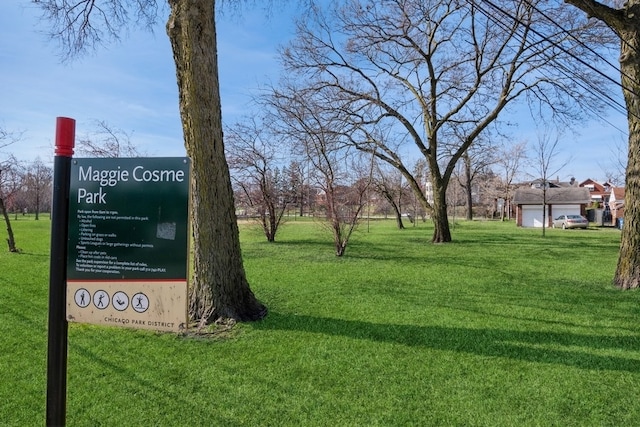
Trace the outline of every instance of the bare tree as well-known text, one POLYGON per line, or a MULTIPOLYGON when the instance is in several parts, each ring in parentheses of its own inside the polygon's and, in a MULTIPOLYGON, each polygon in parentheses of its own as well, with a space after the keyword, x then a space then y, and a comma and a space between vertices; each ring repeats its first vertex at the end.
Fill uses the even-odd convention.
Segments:
POLYGON ((600 165, 604 172, 607 181, 616 186, 625 186, 625 172, 627 165, 627 141, 620 139, 610 146, 610 162, 608 166, 600 165))
MULTIPOLYGON (((8 247, 10 252, 19 252, 16 246, 15 239, 9 215, 10 201, 19 188, 20 180, 20 165, 14 155, 3 155, 0 151, 0 213, 2 214, 7 230, 7 239, 8 247)), ((20 139, 21 135, 8 131, 4 128, 0 128, 0 149, 6 148, 20 139)))
POLYGON ((523 173, 524 164, 528 161, 527 154, 527 146, 526 142, 519 142, 514 144, 504 143, 498 150, 496 165, 502 178, 502 194, 499 196, 504 199, 504 204, 500 214, 502 220, 504 220, 505 214, 505 210, 507 219, 511 219, 513 185, 516 178, 523 173))
POLYGON ((367 193, 371 182, 366 172, 366 164, 361 157, 337 156, 329 151, 325 151, 327 146, 312 146, 308 154, 319 156, 312 162, 318 166, 318 184, 322 189, 324 196, 324 201, 323 205, 327 221, 326 224, 332 233, 334 241, 335 254, 339 257, 343 256, 353 233, 359 224, 362 211, 367 202, 367 193), (348 161, 350 164, 339 165, 344 161, 348 161), (329 162, 333 163, 330 167, 329 162))
POLYGON ((377 164, 375 170, 371 184, 374 191, 385 199, 393 212, 396 221, 397 229, 405 229, 403 221, 402 214, 403 199, 406 199, 406 193, 410 190, 402 185, 402 175, 396 171, 398 170, 386 168, 382 165, 377 164))
POLYGON ((311 190, 305 172, 308 166, 306 161, 302 161, 292 160, 286 170, 288 177, 288 183, 290 190, 291 202, 291 206, 297 206, 298 210, 298 214, 301 218, 304 214, 305 205, 306 206, 311 209, 312 204, 310 196, 311 190))
MULTIPOLYGON (((418 157, 413 163, 413 167, 411 168, 412 174, 416 179, 416 182, 421 193, 425 193, 427 184, 429 181, 430 173, 428 164, 424 158, 418 157)), ((406 198, 410 198, 413 212, 413 219, 409 218, 415 227, 417 224, 417 218, 420 217, 424 223, 426 220, 426 211, 416 194, 409 185, 407 185, 402 187, 404 190, 402 194, 406 194, 406 198)))
POLYGON ((227 140, 227 157, 235 185, 240 188, 250 206, 255 212, 268 242, 273 242, 286 210, 292 197, 287 181, 288 177, 278 166, 282 161, 282 155, 279 151, 279 144, 273 139, 277 137, 267 132, 267 127, 262 123, 257 123, 255 119, 246 118, 243 122, 239 122, 228 128, 225 133, 227 140))
POLYGON ((0 149, 7 147, 15 143, 21 139, 22 133, 10 132, 0 126, 0 149))
POLYGON ((576 86, 574 72, 591 79, 590 70, 574 66, 569 73, 554 71, 548 62, 576 55, 598 58, 573 39, 574 35, 595 30, 584 20, 576 19, 577 14, 566 7, 552 10, 556 19, 572 22, 574 34, 556 29, 537 10, 538 1, 516 0, 500 2, 500 7, 513 13, 514 20, 499 18, 486 1, 384 0, 375 2, 346 1, 344 6, 325 12, 318 9, 298 26, 297 37, 281 54, 288 74, 303 79, 309 88, 320 92, 329 91, 335 94, 334 100, 326 105, 339 110, 352 123, 343 135, 360 149, 373 154, 399 169, 434 222, 433 242, 451 241, 447 212, 446 190, 457 162, 474 142, 496 121, 503 110, 526 94, 536 112, 549 110, 552 117, 569 122, 585 115, 580 105, 599 106, 598 98, 576 86), (429 202, 406 164, 403 152, 421 152, 429 166, 433 200, 429 202), (378 139, 376 129, 390 124, 397 130, 395 139, 378 139), (571 53, 557 48, 565 45, 571 53), (401 142, 403 150, 396 149, 401 142))
POLYGON ((359 222, 359 218, 367 200, 366 194, 370 183, 361 157, 351 155, 332 140, 333 132, 320 132, 312 133, 304 142, 305 155, 313 166, 313 174, 316 183, 322 191, 323 198, 321 202, 326 218, 326 224, 333 236, 335 252, 336 256, 340 257, 344 255, 350 239, 359 222))
POLYGON ((533 163, 534 168, 540 182, 542 193, 542 232, 543 238, 546 234, 546 229, 548 225, 549 218, 547 192, 550 185, 550 179, 559 172, 568 164, 569 160, 566 160, 558 162, 560 153, 559 148, 559 138, 557 135, 552 138, 548 130, 538 135, 537 143, 533 147, 534 154, 533 163))
POLYGON ((474 207, 473 191, 474 185, 478 176, 486 172, 491 165, 496 162, 496 152, 494 147, 486 139, 480 138, 462 155, 463 169, 464 173, 458 177, 460 185, 465 193, 467 211, 466 212, 466 220, 473 220, 473 205, 474 207))
POLYGON ((9 252, 20 252, 16 245, 15 238, 11 224, 9 213, 11 206, 13 197, 18 191, 22 182, 22 176, 20 164, 14 156, 10 156, 0 163, 0 212, 3 216, 7 232, 7 241, 9 252))
POLYGON ((104 121, 95 121, 95 130, 90 134, 78 139, 77 144, 77 152, 82 155, 93 157, 110 157, 114 158, 123 157, 142 157, 146 154, 132 143, 130 134, 121 129, 116 128, 104 121))
POLYGON ((294 152, 303 157, 310 166, 310 177, 322 191, 322 205, 328 226, 333 236, 336 256, 344 255, 350 238, 358 223, 360 214, 367 201, 367 193, 370 183, 370 161, 364 160, 362 156, 354 155, 344 144, 337 129, 342 129, 344 125, 341 118, 334 111, 321 106, 326 100, 307 98, 308 92, 284 83, 280 89, 273 88, 261 101, 271 112, 274 130, 293 145, 294 152))
POLYGON ((495 219, 497 213, 501 211, 504 212, 505 203, 504 202, 502 190, 502 179, 490 168, 489 168, 476 176, 474 186, 477 192, 475 205, 478 209, 478 215, 481 211, 486 218, 495 219))
MULTIPOLYGON (((192 320, 205 324, 219 319, 252 320, 263 318, 268 310, 255 297, 249 286, 243 265, 230 174, 224 151, 218 72, 215 15, 216 0, 167 0, 170 14, 166 29, 172 46, 179 92, 179 103, 186 151, 191 160, 193 170, 191 184, 194 266, 190 298, 189 313, 192 320)), ((60 42, 64 56, 69 58, 108 41, 117 40, 130 24, 149 28, 157 21, 160 4, 158 0, 141 0, 134 2, 119 0, 33 0, 53 26, 50 35, 60 42)))
POLYGON ((51 199, 50 195, 53 178, 53 172, 51 167, 45 165, 39 157, 29 165, 28 165, 23 177, 23 187, 27 194, 31 208, 35 214, 35 219, 39 221, 39 216, 43 206, 50 206, 51 199))

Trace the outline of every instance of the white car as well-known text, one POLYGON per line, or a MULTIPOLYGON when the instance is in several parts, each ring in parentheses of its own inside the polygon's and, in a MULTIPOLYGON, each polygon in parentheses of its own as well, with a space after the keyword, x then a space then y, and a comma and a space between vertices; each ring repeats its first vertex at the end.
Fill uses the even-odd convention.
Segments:
POLYGON ((575 228, 582 228, 586 229, 588 226, 588 220, 584 217, 580 215, 561 215, 554 219, 552 225, 554 228, 561 227, 562 229, 575 228))

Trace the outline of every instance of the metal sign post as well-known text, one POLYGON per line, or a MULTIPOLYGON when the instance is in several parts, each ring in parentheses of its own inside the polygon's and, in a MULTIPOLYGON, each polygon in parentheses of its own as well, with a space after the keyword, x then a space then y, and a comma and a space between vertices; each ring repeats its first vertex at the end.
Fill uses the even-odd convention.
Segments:
POLYGON ((63 426, 66 422, 66 393, 68 326, 65 316, 66 278, 67 246, 70 174, 75 135, 75 120, 58 116, 56 124, 55 157, 54 164, 51 241, 49 299, 47 379, 47 393, 46 426, 63 426))

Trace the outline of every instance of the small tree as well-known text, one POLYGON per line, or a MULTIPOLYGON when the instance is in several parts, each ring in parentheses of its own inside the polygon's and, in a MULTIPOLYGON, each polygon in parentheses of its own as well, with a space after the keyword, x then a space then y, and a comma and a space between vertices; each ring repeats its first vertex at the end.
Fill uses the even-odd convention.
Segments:
POLYGON ((407 187, 402 185, 402 175, 394 169, 378 164, 373 175, 373 179, 371 184, 374 191, 381 196, 388 204, 391 208, 395 217, 397 229, 404 229, 405 227, 402 216, 402 201, 410 191, 407 187))
POLYGON ((322 192, 322 204, 327 224, 333 235, 336 256, 344 255, 349 240, 358 223, 361 212, 367 201, 367 191, 371 180, 363 177, 370 177, 370 162, 354 155, 345 145, 341 135, 344 125, 338 110, 328 110, 321 107, 322 100, 318 98, 307 98, 308 93, 284 82, 280 89, 273 88, 269 94, 263 97, 261 101, 271 114, 270 118, 274 131, 291 144, 293 151, 303 159, 310 167, 309 176, 322 192))
POLYGON ((19 190, 22 179, 19 163, 14 156, 8 156, 10 157, 0 163, 0 211, 5 221, 7 232, 7 241, 9 252, 18 252, 12 227, 9 215, 9 209, 11 208, 12 198, 19 190))
POLYGON ((39 215, 43 206, 50 205, 51 198, 50 197, 53 174, 52 169, 44 164, 38 156, 35 161, 28 166, 23 178, 23 187, 26 192, 28 203, 31 209, 35 214, 35 220, 39 220, 39 215))
MULTIPOLYGON (((359 224, 360 217, 367 200, 367 192, 371 181, 366 177, 362 177, 361 173, 351 177, 361 176, 349 185, 337 185, 336 166, 318 169, 318 174, 321 178, 318 182, 324 193, 324 207, 326 215, 326 224, 332 232, 336 256, 340 257, 344 255, 350 239, 359 224)), ((350 170, 362 172, 362 168, 352 166, 350 170)), ((329 159, 324 154, 317 153, 324 157, 320 163, 329 159)))
POLYGON ((290 161, 289 165, 285 170, 288 176, 287 182, 289 189, 289 194, 291 199, 290 206, 298 208, 298 214, 301 218, 304 214, 304 206, 311 207, 310 190, 307 180, 305 177, 305 164, 299 161, 290 161))
POLYGON ((259 124, 253 119, 247 119, 226 129, 225 134, 227 138, 227 157, 235 186, 240 188, 245 200, 254 211, 269 242, 275 241, 276 234, 292 196, 285 172, 276 166, 282 161, 278 148, 279 144, 274 142, 275 136, 268 133, 264 124, 259 124))
POLYGON ((367 201, 367 193, 370 183, 369 179, 362 162, 357 162, 361 157, 351 157, 347 151, 340 148, 332 138, 333 132, 325 132, 321 131, 313 134, 304 142, 305 154, 313 168, 313 174, 316 183, 321 190, 323 196, 321 205, 324 210, 327 228, 332 232, 336 257, 340 257, 344 255, 350 239, 358 225, 361 212, 367 201))
POLYGON ((557 163, 559 152, 559 136, 553 138, 546 132, 538 136, 538 140, 533 149, 534 153, 533 165, 541 181, 542 193, 542 204, 543 208, 542 215, 542 234, 544 238, 547 225, 548 218, 547 195, 547 191, 549 187, 550 177, 555 175, 569 163, 565 161, 558 165, 557 163))
POLYGON ((501 220, 505 220, 505 210, 507 220, 511 219, 511 207, 513 184, 516 177, 523 173, 522 169, 527 160, 527 145, 524 141, 513 144, 505 143, 498 149, 496 165, 499 173, 502 179, 502 192, 501 196, 504 200, 504 205, 500 212, 501 220))
MULTIPOLYGON (((19 187, 20 180, 19 167, 19 163, 13 155, 1 156, 2 152, 0 151, 0 211, 5 221, 7 232, 7 241, 10 252, 18 252, 16 245, 8 211, 10 200, 17 191, 19 187)), ((0 150, 18 141, 21 137, 15 133, 7 131, 0 127, 0 150)))
POLYGON ((465 193, 466 207, 467 207, 466 218, 469 221, 473 219, 473 207, 474 203, 473 196, 473 187, 479 175, 485 173, 489 167, 496 161, 495 148, 486 141, 481 138, 463 154, 461 159, 463 163, 463 174, 458 176, 459 183, 465 193))

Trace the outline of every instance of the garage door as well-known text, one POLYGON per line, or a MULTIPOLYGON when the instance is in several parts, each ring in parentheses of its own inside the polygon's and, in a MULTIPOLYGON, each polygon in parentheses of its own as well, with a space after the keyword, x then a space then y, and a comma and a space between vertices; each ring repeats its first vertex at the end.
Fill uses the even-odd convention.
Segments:
POLYGON ((543 223, 542 222, 543 205, 524 205, 522 208, 522 227, 537 227, 541 228, 543 223))
POLYGON ((554 219, 561 215, 580 215, 580 205, 553 205, 551 208, 551 215, 554 219))
MULTIPOLYGON (((522 227, 531 227, 542 228, 542 205, 526 205, 522 207, 522 227)), ((565 214, 569 215, 580 214, 580 205, 552 205, 550 209, 552 218, 556 218, 561 215, 565 214)), ((546 223, 548 226, 549 222, 546 223)))

